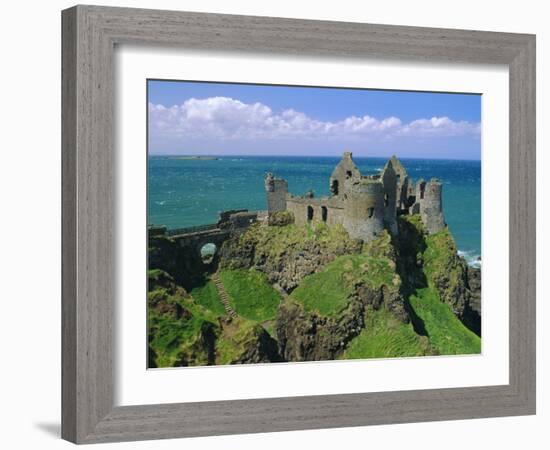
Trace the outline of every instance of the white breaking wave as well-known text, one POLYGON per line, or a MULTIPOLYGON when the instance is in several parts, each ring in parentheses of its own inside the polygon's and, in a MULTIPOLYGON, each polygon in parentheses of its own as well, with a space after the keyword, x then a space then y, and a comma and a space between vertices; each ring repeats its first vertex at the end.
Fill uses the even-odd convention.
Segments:
POLYGON ((481 259, 480 255, 472 251, 466 251, 458 250, 457 253, 459 256, 464 258, 469 266, 472 267, 477 268, 481 268, 481 259))

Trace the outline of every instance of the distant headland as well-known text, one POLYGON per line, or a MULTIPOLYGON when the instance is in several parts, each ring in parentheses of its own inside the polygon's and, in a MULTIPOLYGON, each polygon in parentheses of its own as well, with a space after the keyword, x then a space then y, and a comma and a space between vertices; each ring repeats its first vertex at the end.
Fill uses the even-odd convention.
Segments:
POLYGON ((181 160, 218 160, 219 158, 215 156, 211 156, 191 155, 183 155, 179 156, 171 156, 167 157, 170 159, 181 160))

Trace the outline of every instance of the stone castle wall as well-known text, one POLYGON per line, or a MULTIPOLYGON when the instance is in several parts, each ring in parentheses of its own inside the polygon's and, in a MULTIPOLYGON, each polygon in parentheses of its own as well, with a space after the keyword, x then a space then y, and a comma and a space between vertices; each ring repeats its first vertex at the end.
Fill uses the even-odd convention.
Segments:
POLYGON ((288 194, 286 204, 287 210, 293 213, 295 225, 304 225, 308 223, 314 226, 323 222, 330 226, 343 223, 343 218, 344 210, 342 202, 338 201, 334 198, 323 197, 317 198, 297 197, 288 194))

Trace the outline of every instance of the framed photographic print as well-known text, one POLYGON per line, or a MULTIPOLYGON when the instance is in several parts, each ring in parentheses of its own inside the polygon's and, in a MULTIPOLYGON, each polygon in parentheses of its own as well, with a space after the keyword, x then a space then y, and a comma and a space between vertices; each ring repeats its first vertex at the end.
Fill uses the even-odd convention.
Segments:
POLYGON ((63 11, 63 438, 79 443, 198 436, 528 414, 535 412, 535 38, 530 35, 83 6, 63 11))

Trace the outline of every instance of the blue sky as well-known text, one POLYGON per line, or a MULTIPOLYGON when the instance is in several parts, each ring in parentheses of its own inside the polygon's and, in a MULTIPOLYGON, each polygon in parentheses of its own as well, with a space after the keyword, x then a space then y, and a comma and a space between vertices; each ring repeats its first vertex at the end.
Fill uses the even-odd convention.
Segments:
POLYGON ((352 150, 356 156, 390 156, 453 159, 480 159, 481 95, 416 92, 255 85, 148 80, 149 154, 284 155, 314 155, 321 156, 340 155, 343 150, 352 150))

